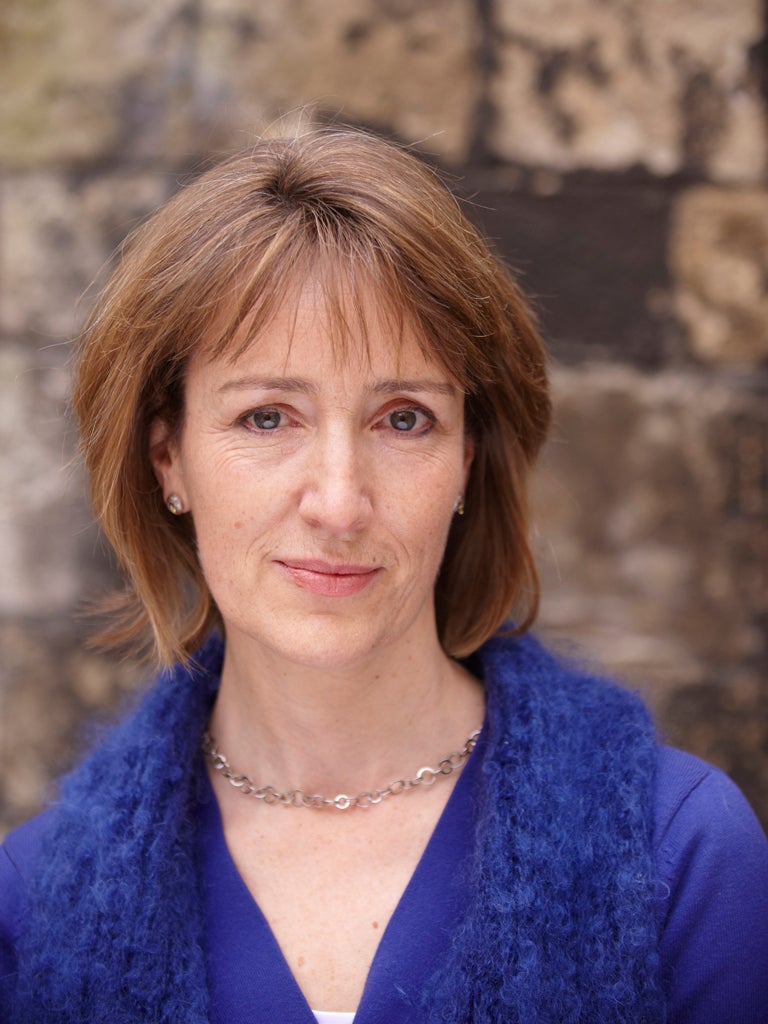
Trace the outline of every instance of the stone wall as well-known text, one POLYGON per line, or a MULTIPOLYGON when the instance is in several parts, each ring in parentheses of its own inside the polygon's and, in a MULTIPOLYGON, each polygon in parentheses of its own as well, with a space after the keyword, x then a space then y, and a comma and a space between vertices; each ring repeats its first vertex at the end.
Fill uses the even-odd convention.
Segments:
POLYGON ((536 482, 536 536, 545 588, 540 629, 559 645, 575 645, 646 691, 669 738, 729 769, 768 823, 768 188, 766 184, 767 53, 765 16, 759 0, 338 0, 103 0, 7 0, 0 8, 0 710, 0 829, 39 808, 52 778, 75 754, 87 722, 104 715, 133 689, 144 670, 85 650, 81 603, 114 581, 109 559, 90 522, 66 410, 70 342, 88 304, 88 287, 125 233, 178 186, 181 177, 251 140, 260 128, 281 118, 290 126, 309 104, 319 117, 372 126, 417 147, 452 173, 473 214, 534 294, 552 351, 558 422, 536 482))

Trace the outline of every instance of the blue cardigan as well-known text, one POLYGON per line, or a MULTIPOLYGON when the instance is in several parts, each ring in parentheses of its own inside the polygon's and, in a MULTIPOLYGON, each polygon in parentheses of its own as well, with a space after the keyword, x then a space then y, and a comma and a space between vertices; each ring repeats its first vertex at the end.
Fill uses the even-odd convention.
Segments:
MULTIPOLYGON (((466 1022, 646 1022, 666 1020, 664 981, 659 958, 658 899, 651 841, 656 751, 652 727, 641 703, 617 687, 560 664, 530 639, 488 643, 471 668, 486 681, 488 708, 480 804, 476 811, 469 901, 442 965, 422 990, 423 1020, 466 1022)), ((197 836, 200 798, 206 787, 199 754, 200 737, 217 685, 222 651, 215 641, 203 650, 194 668, 164 674, 139 706, 66 782, 49 827, 29 892, 23 939, 17 944, 19 975, 8 1020, 102 1022, 200 1022, 209 1019, 205 919, 197 836)), ((765 928, 760 949, 768 950, 765 928)))

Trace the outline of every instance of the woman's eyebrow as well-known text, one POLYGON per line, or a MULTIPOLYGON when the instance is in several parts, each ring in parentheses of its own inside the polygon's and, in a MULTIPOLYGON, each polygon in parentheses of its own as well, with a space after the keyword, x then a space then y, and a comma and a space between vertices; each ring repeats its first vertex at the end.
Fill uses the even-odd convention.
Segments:
POLYGON ((398 392, 429 392, 444 395, 451 397, 457 394, 457 387, 446 381, 427 379, 389 379, 377 383, 373 389, 374 393, 388 394, 398 392))
POLYGON ((317 386, 309 381, 299 378, 271 377, 250 377, 234 379, 226 382, 217 388, 217 392, 222 393, 231 391, 254 390, 297 392, 312 394, 317 393, 317 386))

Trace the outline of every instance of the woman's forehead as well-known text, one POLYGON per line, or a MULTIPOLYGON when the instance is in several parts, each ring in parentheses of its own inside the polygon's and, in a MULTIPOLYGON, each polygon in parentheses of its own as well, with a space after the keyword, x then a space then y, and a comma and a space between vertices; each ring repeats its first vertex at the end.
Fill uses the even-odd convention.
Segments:
MULTIPOLYGON (((372 280, 329 280, 322 275, 312 273, 297 277, 285 289, 280 301, 267 306, 261 302, 245 313, 223 345, 221 328, 212 331, 212 340, 201 345, 194 361, 211 364, 221 361, 235 368, 259 363, 275 371, 315 363, 337 371, 360 369, 400 376, 428 372, 433 376, 451 380, 452 376, 432 351, 414 313, 396 305, 394 298, 372 280)), ((221 316, 226 321, 226 309, 221 316)))

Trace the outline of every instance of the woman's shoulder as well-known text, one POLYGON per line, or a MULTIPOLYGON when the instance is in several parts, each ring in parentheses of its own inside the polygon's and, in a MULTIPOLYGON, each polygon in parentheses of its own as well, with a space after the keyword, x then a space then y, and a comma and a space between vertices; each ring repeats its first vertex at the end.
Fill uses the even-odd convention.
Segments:
POLYGON ((723 771, 693 755, 665 746, 658 747, 653 842, 658 875, 672 890, 684 886, 689 894, 703 901, 710 885, 718 894, 728 892, 733 906, 739 898, 753 904, 762 904, 768 932, 768 839, 752 808, 740 789, 723 771))
MULTIPOLYGON (((725 772, 693 755, 667 746, 660 746, 658 750, 654 811, 654 848, 659 869, 665 875, 678 873, 684 868, 707 863, 721 871, 728 863, 737 867, 739 876, 747 880, 754 872, 764 883, 768 882, 768 839, 750 804, 738 786, 725 772)), ((766 907, 768 911, 768 885, 764 884, 766 907)))
POLYGON ((658 749, 655 797, 654 849, 657 878, 657 909, 662 967, 671 997, 670 1020, 684 1022, 706 1020, 715 1024, 745 1024, 764 1019, 768 1001, 768 840, 752 809, 739 788, 724 772, 692 755, 663 746, 658 749))
POLYGON ((694 755, 669 746, 659 745, 657 755, 657 772, 655 802, 654 847, 668 858, 673 856, 681 842, 688 844, 692 841, 715 844, 725 838, 730 846, 751 843, 768 848, 768 841, 750 805, 737 785, 724 771, 694 755))

